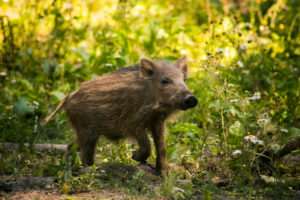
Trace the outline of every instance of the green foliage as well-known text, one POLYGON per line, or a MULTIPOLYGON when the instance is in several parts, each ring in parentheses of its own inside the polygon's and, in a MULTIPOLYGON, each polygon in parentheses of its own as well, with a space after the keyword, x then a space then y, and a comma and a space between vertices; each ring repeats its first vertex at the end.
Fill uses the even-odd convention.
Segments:
POLYGON ((88 190, 94 182, 94 180, 95 172, 97 168, 94 166, 91 168, 83 169, 87 172, 80 173, 75 176, 72 175, 72 170, 70 169, 65 170, 61 171, 58 172, 58 180, 57 184, 63 194, 67 194, 83 192, 89 191, 88 190))
MULTIPOLYGON (((250 185, 247 189, 237 188, 237 195, 247 192, 249 198, 255 197, 255 184, 263 182, 267 185, 266 194, 271 194, 270 180, 283 180, 287 175, 293 177, 299 176, 299 168, 284 165, 274 156, 287 141, 300 135, 300 86, 299 82, 300 44, 299 35, 300 31, 300 6, 297 0, 283 1, 259 0, 242 3, 238 1, 156 1, 107 1, 51 0, 39 1, 35 0, 23 1, 0 1, 0 142, 33 143, 69 143, 72 136, 63 113, 59 113, 43 128, 39 126, 39 122, 52 111, 63 97, 76 89, 82 82, 125 66, 137 63, 140 57, 144 56, 156 59, 174 60, 184 53, 188 56, 190 68, 187 83, 199 101, 197 107, 180 114, 176 120, 168 124, 167 150, 168 160, 184 167, 193 177, 193 185, 182 185, 176 180, 185 178, 172 173, 163 178, 161 188, 156 190, 156 195, 176 199, 183 199, 199 195, 196 191, 200 188, 204 199, 214 199, 217 192, 213 180, 217 177, 234 184, 250 185)), ((89 190, 92 185, 99 185, 94 176, 96 174, 103 180, 108 180, 110 186, 128 186, 131 194, 141 193, 151 198, 148 185, 141 174, 137 173, 127 181, 127 175, 110 172, 106 175, 97 171, 73 175, 70 166, 76 171, 80 166, 79 156, 74 147, 72 154, 66 163, 61 155, 53 152, 46 155, 45 163, 37 165, 39 158, 43 156, 31 149, 22 148, 14 153, 1 149, 0 154, 0 174, 30 174, 37 176, 56 175, 59 181, 58 186, 63 193, 71 193, 89 190)), ((116 147, 105 140, 100 142, 96 159, 103 164, 114 162, 129 165, 137 165, 131 158, 131 153, 136 146, 121 143, 116 147)), ((296 186, 280 182, 279 190, 285 190, 290 187, 294 190, 296 186)), ((234 186, 230 185, 228 190, 235 192, 234 186)), ((149 160, 155 161, 152 155, 149 160)))

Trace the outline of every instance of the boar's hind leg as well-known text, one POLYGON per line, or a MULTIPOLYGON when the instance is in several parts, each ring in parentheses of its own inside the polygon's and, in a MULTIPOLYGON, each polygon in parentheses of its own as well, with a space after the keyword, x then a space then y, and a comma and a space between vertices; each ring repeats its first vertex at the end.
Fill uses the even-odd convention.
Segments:
POLYGON ((77 139, 81 153, 82 163, 88 165, 93 165, 94 161, 95 148, 97 143, 98 137, 100 135, 98 135, 91 133, 92 134, 84 133, 80 133, 82 134, 78 134, 78 139, 77 139), (82 137, 79 136, 81 135, 82 137))
POLYGON ((149 139, 146 133, 144 131, 139 133, 135 136, 137 141, 139 145, 139 149, 137 151, 133 152, 132 158, 137 161, 142 163, 146 163, 147 158, 150 156, 151 152, 151 144, 149 139))
POLYGON ((95 140, 87 142, 84 146, 81 147, 81 155, 83 164, 92 165, 94 164, 94 158, 95 148, 97 141, 98 140, 95 140))

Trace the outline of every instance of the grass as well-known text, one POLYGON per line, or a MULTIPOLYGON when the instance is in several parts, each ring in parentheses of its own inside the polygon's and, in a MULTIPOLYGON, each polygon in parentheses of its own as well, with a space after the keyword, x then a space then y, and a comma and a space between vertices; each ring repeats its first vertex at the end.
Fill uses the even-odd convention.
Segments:
POLYGON ((251 178, 243 177, 239 180, 231 176, 222 166, 224 162, 223 158, 218 158, 214 156, 207 158, 202 158, 193 163, 189 169, 185 169, 184 165, 176 164, 169 173, 158 176, 149 169, 146 171, 137 167, 137 163, 126 157, 126 162, 122 156, 123 151, 129 152, 133 151, 132 145, 110 145, 108 141, 103 140, 98 146, 96 164, 90 168, 85 168, 81 166, 76 154, 73 162, 66 162, 64 154, 58 151, 40 152, 35 151, 33 152, 28 149, 26 153, 12 152, 1 149, 1 156, 5 158, 1 161, 7 165, 1 169, 2 173, 11 178, 7 183, 12 183, 13 180, 17 180, 21 177, 57 177, 50 182, 42 184, 38 183, 38 188, 35 183, 27 184, 23 189, 24 191, 39 188, 43 189, 48 184, 60 194, 67 194, 71 197, 79 193, 87 193, 94 192, 109 191, 124 199, 197 199, 201 198, 208 199, 249 199, 253 198, 258 199, 276 199, 280 198, 289 199, 296 199, 299 194, 299 187, 297 179, 290 179, 291 177, 281 177, 270 182, 259 180, 254 177, 251 178))

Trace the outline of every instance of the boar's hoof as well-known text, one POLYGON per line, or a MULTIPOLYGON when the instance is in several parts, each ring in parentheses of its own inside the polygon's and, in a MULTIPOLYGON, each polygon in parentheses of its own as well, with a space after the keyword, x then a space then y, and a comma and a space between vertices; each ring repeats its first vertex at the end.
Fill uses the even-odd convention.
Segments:
POLYGON ((143 164, 144 164, 148 163, 146 161, 147 157, 142 155, 139 151, 134 151, 132 157, 132 159, 143 164))
POLYGON ((156 167, 157 165, 156 170, 160 175, 163 171, 164 172, 169 173, 167 172, 171 169, 170 168, 168 164, 162 164, 164 165, 160 164, 158 165, 157 163, 156 167))
POLYGON ((156 170, 156 168, 155 164, 150 163, 146 162, 145 165, 149 166, 150 168, 154 170, 155 168, 156 170))

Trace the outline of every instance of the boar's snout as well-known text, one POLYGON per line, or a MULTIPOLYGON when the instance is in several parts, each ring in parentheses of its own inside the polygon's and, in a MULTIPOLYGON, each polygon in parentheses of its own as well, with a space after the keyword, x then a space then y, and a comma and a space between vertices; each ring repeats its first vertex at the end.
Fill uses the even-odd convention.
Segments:
POLYGON ((188 94, 184 99, 184 101, 183 106, 184 110, 195 107, 197 105, 198 101, 196 97, 190 94, 188 94))

